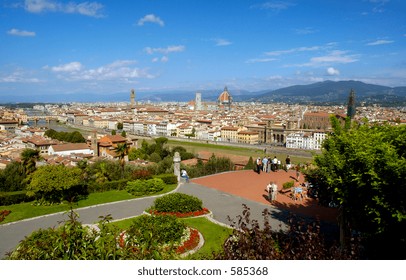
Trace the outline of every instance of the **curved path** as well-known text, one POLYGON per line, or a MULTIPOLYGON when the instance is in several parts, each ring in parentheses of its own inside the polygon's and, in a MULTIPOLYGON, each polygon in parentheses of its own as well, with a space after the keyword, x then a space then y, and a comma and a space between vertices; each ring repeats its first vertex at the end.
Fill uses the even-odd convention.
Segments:
MULTIPOLYGON (((204 207, 212 211, 214 220, 225 225, 230 225, 229 218, 233 219, 242 214, 244 204, 250 208, 251 218, 262 222, 262 213, 264 209, 270 210, 272 228, 283 226, 289 211, 300 213, 301 211, 305 216, 310 214, 303 210, 310 208, 320 214, 332 209, 322 209, 318 206, 313 204, 305 204, 311 202, 294 202, 283 195, 279 195, 277 204, 271 205, 264 197, 264 187, 272 177, 281 188, 283 180, 291 180, 289 173, 282 171, 258 174, 252 171, 237 171, 224 173, 193 179, 190 183, 180 184, 175 191, 193 195, 202 199, 204 207)), ((62 212, 6 224, 0 225, 0 259, 4 258, 7 252, 12 251, 21 240, 32 232, 40 228, 56 227, 59 223, 68 219, 67 213, 62 212)), ((118 220, 138 216, 151 205, 157 196, 153 196, 93 206, 74 210, 79 214, 79 220, 84 224, 93 224, 100 220, 100 216, 111 214, 114 220, 118 220)))

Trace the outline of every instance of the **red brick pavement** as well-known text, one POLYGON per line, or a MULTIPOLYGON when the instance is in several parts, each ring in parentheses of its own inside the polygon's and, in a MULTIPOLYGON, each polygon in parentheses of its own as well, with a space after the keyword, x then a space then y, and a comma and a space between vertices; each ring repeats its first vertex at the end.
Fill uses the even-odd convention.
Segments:
MULTIPOLYGON (((258 174, 251 170, 243 170, 212 175, 204 177, 192 179, 191 181, 200 185, 216 189, 254 201, 266 204, 270 204, 267 198, 265 188, 270 181, 275 181, 278 186, 278 191, 282 190, 283 183, 296 180, 296 171, 290 169, 288 172, 281 170, 274 172, 258 174)), ((320 206, 315 198, 305 198, 301 201, 296 201, 290 198, 289 194, 278 193, 276 200, 272 205, 275 207, 287 210, 293 213, 314 217, 318 217, 321 221, 336 222, 338 213, 337 209, 320 206)), ((304 178, 301 174, 298 181, 302 183, 304 178)))

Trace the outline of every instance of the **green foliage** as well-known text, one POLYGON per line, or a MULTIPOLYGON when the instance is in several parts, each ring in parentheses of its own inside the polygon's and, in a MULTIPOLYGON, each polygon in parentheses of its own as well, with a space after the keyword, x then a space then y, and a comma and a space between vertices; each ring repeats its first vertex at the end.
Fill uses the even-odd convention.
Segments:
POLYGON ((252 156, 250 156, 248 161, 246 165, 244 166, 244 170, 252 170, 256 167, 255 166, 252 156))
POLYGON ((121 167, 119 162, 118 161, 106 160, 100 160, 88 166, 88 174, 91 180, 93 180, 98 183, 102 183, 108 181, 113 181, 122 179, 121 177, 122 171, 122 167, 121 167))
POLYGON ((81 177, 82 171, 78 168, 73 168, 62 165, 49 165, 40 167, 33 173, 29 177, 29 183, 27 187, 27 196, 34 197, 52 203, 57 203, 64 200, 71 201, 76 201, 82 198, 82 196, 87 194, 87 189, 83 186, 81 177))
MULTIPOLYGON (((108 223, 112 218, 109 216, 105 217, 98 223, 98 229, 84 226, 77 220, 77 215, 71 211, 69 220, 59 227, 55 228, 41 229, 34 232, 23 240, 14 251, 9 253, 7 259, 12 260, 131 260, 154 259, 171 259, 175 258, 173 253, 160 247, 155 245, 156 242, 152 239, 148 244, 139 242, 136 227, 133 235, 132 231, 125 233, 125 239, 122 230, 108 223)), ((175 224, 171 223, 166 230, 169 230, 175 224)), ((143 232, 146 238, 151 234, 143 232)), ((167 231, 169 234, 174 232, 167 231)))
POLYGON ((178 179, 177 176, 172 173, 168 173, 170 174, 163 174, 155 175, 154 178, 159 178, 163 180, 165 184, 169 185, 172 184, 176 184, 178 183, 178 179))
POLYGON ((148 157, 149 161, 158 163, 159 162, 162 160, 159 154, 155 152, 153 153, 148 157))
POLYGON ((165 185, 165 184, 162 179, 156 178, 151 178, 153 179, 143 180, 139 180, 131 181, 127 182, 126 191, 135 196, 140 196, 153 194, 160 191, 164 189, 165 185))
POLYGON ((287 231, 277 230, 273 230, 270 225, 269 220, 272 214, 267 208, 263 212, 263 226, 256 220, 251 220, 250 215, 250 209, 244 204, 243 214, 237 217, 237 222, 231 220, 234 231, 232 235, 223 245, 223 252, 215 256, 215 259, 222 260, 329 260, 352 259, 358 259, 361 255, 361 253, 358 240, 354 239, 351 244, 350 250, 341 250, 335 243, 327 242, 322 233, 320 225, 318 221, 308 221, 292 216, 287 220, 288 227, 287 231))
POLYGON ((28 148, 25 148, 21 153, 21 157, 23 169, 25 174, 28 175, 35 171, 36 169, 36 161, 40 158, 40 154, 39 150, 32 149, 28 148))
POLYGON ((99 183, 93 182, 88 185, 88 189, 89 193, 98 192, 103 192, 111 190, 123 190, 126 188, 127 182, 130 180, 126 179, 120 179, 122 180, 108 181, 101 183, 99 183))
POLYGON ((84 143, 87 141, 79 131, 69 132, 59 132, 52 129, 50 129, 45 132, 45 136, 62 141, 73 143, 84 143))
POLYGON ((176 146, 172 148, 171 153, 172 157, 175 153, 176 152, 178 152, 181 158, 181 160, 185 160, 194 158, 195 157, 193 153, 187 152, 187 151, 184 147, 180 146, 176 146))
POLYGON ((405 254, 406 242, 404 235, 404 228, 406 228, 406 187, 405 183, 406 173, 406 126, 372 125, 366 124, 341 127, 337 120, 333 118, 332 123, 335 133, 324 141, 322 154, 315 158, 316 169, 308 171, 306 175, 309 182, 318 187, 318 192, 321 203, 326 204, 332 201, 339 204, 342 216, 341 226, 345 227, 346 237, 351 230, 360 231, 373 245, 367 247, 374 248, 376 257, 404 258, 405 254), (401 249, 395 254, 391 251, 394 246, 401 249), (378 251, 376 244, 380 244, 378 251))
POLYGON ((16 191, 14 192, 0 192, 0 206, 5 205, 9 205, 16 204, 24 202, 28 202, 34 200, 34 198, 31 198, 26 195, 26 191, 16 191))
POLYGON ((293 187, 294 185, 294 181, 289 181, 284 183, 283 184, 283 189, 288 189, 293 187))
POLYGON ((157 216, 143 215, 133 221, 133 223, 130 227, 126 232, 131 238, 133 242, 140 246, 150 246, 154 244, 156 246, 160 246, 168 244, 172 244, 180 241, 185 229, 186 229, 186 225, 180 220, 175 217, 171 216, 167 216, 159 215, 157 216))
POLYGON ((15 161, 14 161, 9 164, 8 164, 4 170, 0 170, 0 191, 5 192, 22 190, 25 188, 26 184, 25 180, 26 176, 25 172, 23 172, 23 168, 21 164, 15 161))
POLYGON ((152 208, 159 212, 167 212, 186 213, 198 211, 203 209, 202 205, 202 201, 198 198, 190 195, 175 192, 158 198, 155 200, 152 208))

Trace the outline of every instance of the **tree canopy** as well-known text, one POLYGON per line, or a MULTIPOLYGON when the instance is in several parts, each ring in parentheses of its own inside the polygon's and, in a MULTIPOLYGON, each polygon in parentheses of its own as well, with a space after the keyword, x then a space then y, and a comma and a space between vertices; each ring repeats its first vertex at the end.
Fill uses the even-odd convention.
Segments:
POLYGON ((406 238, 404 229, 406 228, 406 186, 405 182, 406 174, 406 126, 374 125, 367 123, 358 125, 354 123, 341 126, 336 118, 331 119, 334 132, 323 143, 322 154, 315 157, 316 168, 307 172, 307 180, 318 187, 320 200, 326 206, 330 201, 339 204, 341 215, 341 223, 346 229, 344 234, 348 234, 350 229, 360 232, 364 237, 372 242, 377 254, 389 253, 395 243, 397 248, 402 247, 404 257, 406 238))
POLYGON ((67 167, 63 165, 46 165, 39 168, 29 176, 29 183, 26 188, 28 196, 35 196, 47 202, 59 202, 65 200, 72 201, 78 199, 80 195, 86 194, 86 191, 83 186, 82 173, 81 169, 74 167, 67 167))

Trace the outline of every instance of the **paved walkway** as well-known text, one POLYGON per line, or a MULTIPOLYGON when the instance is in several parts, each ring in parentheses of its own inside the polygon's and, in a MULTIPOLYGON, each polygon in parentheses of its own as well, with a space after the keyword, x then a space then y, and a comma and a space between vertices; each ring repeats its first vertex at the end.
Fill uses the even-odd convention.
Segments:
MULTIPOLYGON (((233 219, 242 214, 244 204, 250 208, 251 218, 262 222, 262 213, 265 208, 269 209, 271 216, 271 226, 275 229, 284 224, 289 211, 296 210, 297 213, 310 214, 304 211, 309 206, 315 212, 321 214, 330 208, 322 209, 309 201, 293 204, 285 199, 282 194, 278 196, 278 203, 272 205, 263 197, 264 189, 270 178, 276 181, 281 188, 283 180, 291 179, 290 174, 283 171, 272 173, 257 174, 252 171, 238 171, 213 175, 194 179, 189 184, 180 184, 175 191, 196 196, 203 200, 203 205, 213 212, 213 219, 223 224, 230 225, 229 217, 233 219)), ((21 240, 32 232, 40 228, 56 227, 61 222, 68 219, 67 213, 57 213, 12 223, 0 225, 0 259, 4 259, 6 252, 12 251, 21 240)), ((79 214, 79 220, 85 224, 92 224, 97 222, 100 216, 111 214, 114 220, 118 220, 141 215, 143 211, 149 207, 157 196, 110 203, 83 208, 74 210, 79 214)))

